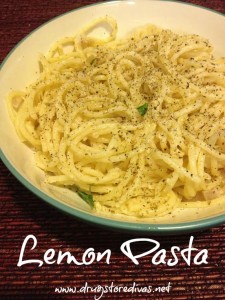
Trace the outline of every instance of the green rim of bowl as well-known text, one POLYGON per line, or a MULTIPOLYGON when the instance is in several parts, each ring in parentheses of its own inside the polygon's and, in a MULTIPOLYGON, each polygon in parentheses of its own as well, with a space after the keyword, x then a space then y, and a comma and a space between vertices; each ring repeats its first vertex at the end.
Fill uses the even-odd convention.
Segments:
MULTIPOLYGON (((18 172, 7 158, 0 148, 0 158, 9 170, 22 184, 34 194, 48 203, 60 210, 86 222, 95 224, 95 225, 110 229, 132 233, 149 233, 157 235, 164 235, 198 231, 219 225, 225 222, 225 214, 217 216, 190 222, 166 224, 139 223, 123 221, 119 221, 90 214, 70 207, 49 196, 37 188, 26 179, 18 172)), ((113 1, 100 2, 77 8, 62 14, 51 19, 35 29, 26 36, 10 51, 1 64, 0 71, 13 52, 17 49, 17 47, 21 44, 35 32, 49 23, 68 14, 91 6, 102 5, 107 5, 111 3, 131 2, 124 0, 111 0, 113 1)), ((223 13, 215 11, 212 9, 200 6, 199 5, 172 0, 160 0, 156 2, 172 2, 190 6, 194 6, 221 15, 225 17, 223 13)))

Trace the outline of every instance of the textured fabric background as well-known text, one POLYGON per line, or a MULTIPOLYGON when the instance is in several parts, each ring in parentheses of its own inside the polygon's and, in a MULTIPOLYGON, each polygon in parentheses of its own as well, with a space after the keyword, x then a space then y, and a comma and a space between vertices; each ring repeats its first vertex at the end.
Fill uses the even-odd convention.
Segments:
MULTIPOLYGON (((154 287, 166 285, 171 281, 172 289, 170 293, 156 293, 152 294, 138 293, 105 294, 101 299, 175 299, 179 300, 188 299, 225 299, 225 225, 194 234, 194 247, 201 249, 208 249, 209 253, 208 265, 193 265, 189 267, 181 260, 177 266, 169 267, 164 265, 154 266, 151 262, 151 254, 140 259, 140 265, 133 264, 120 250, 120 244, 134 237, 127 234, 110 232, 81 222, 54 209, 39 199, 22 186, 9 172, 0 161, 0 299, 94 299, 94 293, 80 294, 54 294, 55 287, 81 287, 87 282, 91 286, 116 284, 130 286, 135 282, 141 286, 151 285, 154 287), (29 233, 36 236, 39 244, 28 258, 41 259, 47 249, 52 248, 56 250, 69 251, 79 260, 86 249, 93 247, 96 252, 111 249, 112 253, 110 264, 103 262, 96 262, 89 266, 80 266, 63 264, 45 265, 40 268, 35 265, 26 265, 20 268, 17 265, 21 246, 24 239, 29 233)), ((0 8, 0 60, 2 61, 7 54, 21 39, 38 26, 58 15, 75 8, 100 1, 34 0, 1 0, 0 8)), ((161 243, 161 247, 169 250, 171 246, 177 245, 182 248, 188 245, 190 234, 173 237, 154 237, 161 243)), ((193 0, 191 1, 182 1, 201 5, 225 13, 225 0, 193 0)), ((139 245, 136 250, 140 252, 147 251, 146 245, 139 245)), ((150 238, 155 238, 151 236, 144 236, 150 238)))

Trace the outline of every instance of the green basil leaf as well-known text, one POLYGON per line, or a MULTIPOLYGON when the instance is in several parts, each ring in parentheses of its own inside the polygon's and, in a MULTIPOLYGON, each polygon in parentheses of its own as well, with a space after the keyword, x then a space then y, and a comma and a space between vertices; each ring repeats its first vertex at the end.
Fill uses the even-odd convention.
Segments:
POLYGON ((141 116, 144 116, 146 113, 148 109, 148 103, 146 103, 138 107, 137 108, 137 109, 141 116))
POLYGON ((85 192, 78 190, 77 192, 80 197, 93 208, 94 206, 94 204, 93 195, 85 193, 85 192))

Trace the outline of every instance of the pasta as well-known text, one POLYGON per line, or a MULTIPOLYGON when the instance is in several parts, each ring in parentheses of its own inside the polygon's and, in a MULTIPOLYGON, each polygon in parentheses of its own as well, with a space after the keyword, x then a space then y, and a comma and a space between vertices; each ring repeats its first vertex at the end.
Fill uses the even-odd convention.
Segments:
POLYGON ((179 34, 169 30, 150 25, 139 28, 123 39, 117 39, 117 23, 112 17, 105 16, 90 23, 74 37, 67 37, 55 43, 46 55, 40 57, 41 70, 38 79, 23 91, 15 91, 9 95, 8 104, 9 113, 21 140, 35 150, 36 165, 45 171, 47 183, 72 189, 98 212, 109 213, 118 213, 132 216, 143 217, 159 216, 171 213, 174 209, 185 205, 189 207, 196 206, 203 207, 225 196, 225 58, 216 58, 213 54, 213 49, 208 40, 194 34, 179 34), (101 39, 94 38, 91 34, 94 28, 106 24, 109 29, 108 35, 101 39))

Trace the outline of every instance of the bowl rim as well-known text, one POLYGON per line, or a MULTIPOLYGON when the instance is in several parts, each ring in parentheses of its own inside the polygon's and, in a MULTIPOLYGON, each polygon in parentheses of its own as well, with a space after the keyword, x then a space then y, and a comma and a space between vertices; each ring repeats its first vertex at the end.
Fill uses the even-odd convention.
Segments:
MULTIPOLYGON (((187 232, 191 232, 198 231, 219 225, 225 222, 225 213, 217 216, 202 219, 193 221, 174 223, 168 224, 170 223, 141 223, 125 221, 121 221, 114 219, 110 219, 106 217, 102 216, 93 215, 87 212, 81 211, 75 208, 72 208, 48 195, 36 187, 20 174, 0 148, 0 157, 3 163, 8 169, 18 180, 23 185, 35 195, 54 207, 72 216, 89 223, 92 223, 98 226, 110 229, 129 232, 132 233, 151 233, 157 235, 163 235, 187 232)), ((0 66, 0 72, 3 67, 9 58, 18 47, 20 45, 35 32, 49 23, 68 14, 93 6, 106 5, 113 3, 117 3, 136 2, 136 0, 111 0, 109 1, 94 3, 73 9, 59 15, 45 22, 33 30, 18 42, 6 56, 3 60, 0 66)), ((158 0, 152 2, 168 2, 177 3, 188 6, 193 6, 225 17, 225 14, 200 5, 173 0, 158 0)))

